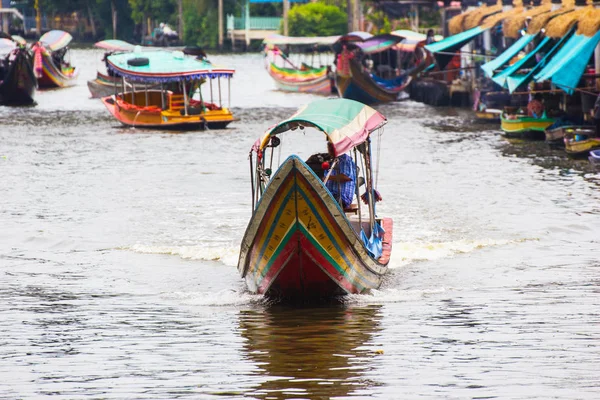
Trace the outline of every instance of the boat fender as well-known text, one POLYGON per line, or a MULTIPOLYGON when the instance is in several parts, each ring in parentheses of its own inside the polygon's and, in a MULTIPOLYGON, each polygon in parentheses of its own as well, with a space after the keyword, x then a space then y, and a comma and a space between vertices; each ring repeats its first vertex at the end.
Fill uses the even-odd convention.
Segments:
POLYGON ((149 59, 145 57, 137 57, 127 60, 127 64, 131 66, 144 66, 149 65, 149 59))

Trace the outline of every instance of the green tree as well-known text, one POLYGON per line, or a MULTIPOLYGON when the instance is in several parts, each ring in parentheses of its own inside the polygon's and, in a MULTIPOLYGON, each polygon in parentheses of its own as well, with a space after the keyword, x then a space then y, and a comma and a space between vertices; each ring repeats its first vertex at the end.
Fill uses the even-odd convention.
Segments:
POLYGON ((321 3, 310 3, 306 4, 293 6, 288 15, 288 26, 290 36, 302 36, 306 37, 315 36, 323 36, 338 35, 347 33, 347 14, 335 6, 321 3))
MULTIPOLYGON (((184 27, 183 38, 185 45, 197 45, 206 48, 216 48, 218 44, 218 0, 184 0, 183 7, 184 27)), ((236 8, 236 0, 223 0, 223 11, 224 17, 223 26, 224 34, 226 31, 226 23, 225 16, 228 14, 240 15, 241 9, 236 8)))

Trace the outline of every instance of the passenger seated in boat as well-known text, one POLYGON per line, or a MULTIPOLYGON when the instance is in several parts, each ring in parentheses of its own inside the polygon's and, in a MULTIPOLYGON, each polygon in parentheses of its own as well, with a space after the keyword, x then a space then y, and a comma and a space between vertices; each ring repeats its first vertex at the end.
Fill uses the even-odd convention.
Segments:
MULTIPOLYGON (((336 200, 341 204, 344 209, 349 208, 352 203, 356 188, 356 165, 349 154, 343 154, 337 157, 337 162, 331 171, 329 178, 326 183, 326 186, 336 200)), ((333 147, 329 141, 328 143, 328 149, 330 154, 334 154, 333 147)), ((324 169, 324 178, 325 180, 330 171, 329 169, 324 169)))
POLYGON ((541 118, 543 114, 544 108, 541 95, 538 93, 539 94, 535 94, 534 98, 529 102, 527 106, 527 110, 528 116, 535 118, 541 118))

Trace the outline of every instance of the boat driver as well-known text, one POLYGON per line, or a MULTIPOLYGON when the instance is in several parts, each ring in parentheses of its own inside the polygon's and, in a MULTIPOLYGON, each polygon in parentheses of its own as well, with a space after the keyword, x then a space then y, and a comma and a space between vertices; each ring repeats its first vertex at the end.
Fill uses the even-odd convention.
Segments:
MULTIPOLYGON (((326 184, 327 189, 331 192, 332 196, 341 204, 344 209, 349 208, 352 203, 356 188, 356 165, 349 154, 342 154, 337 157, 337 162, 334 166, 330 176, 326 184)), ((329 154, 333 157, 335 153, 332 144, 328 140, 327 144, 329 154)), ((326 178, 329 173, 329 169, 324 169, 324 178, 326 178)))

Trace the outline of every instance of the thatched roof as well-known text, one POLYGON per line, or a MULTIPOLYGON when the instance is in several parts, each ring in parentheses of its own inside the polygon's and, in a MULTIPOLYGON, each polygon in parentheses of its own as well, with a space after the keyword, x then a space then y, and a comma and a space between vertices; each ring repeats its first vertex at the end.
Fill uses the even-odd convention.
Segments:
POLYGON ((573 11, 556 17, 549 21, 545 27, 545 36, 557 39, 562 37, 568 33, 570 29, 578 23, 580 19, 584 19, 588 14, 590 10, 590 7, 585 7, 585 8, 573 11))
POLYGON ((600 9, 586 7, 586 11, 584 15, 583 14, 579 20, 577 33, 590 37, 596 34, 600 29, 600 9))
POLYGON ((502 4, 497 4, 493 6, 489 6, 485 5, 475 9, 465 12, 454 17, 449 20, 448 25, 450 35, 454 35, 480 25, 482 19, 493 14, 498 13, 502 11, 502 4))
POLYGON ((525 26, 526 22, 536 16, 550 12, 552 8, 551 0, 543 0, 542 5, 530 9, 522 13, 504 19, 503 24, 503 32, 505 37, 513 38, 516 39, 520 37, 520 32, 525 26))
POLYGON ((563 2, 563 6, 559 9, 546 13, 541 14, 534 16, 528 26, 527 32, 531 34, 535 34, 539 32, 552 20, 556 18, 565 14, 571 13, 575 11, 574 4, 573 0, 567 0, 563 2))
POLYGON ((493 27, 504 20, 524 13, 524 9, 521 2, 521 5, 514 8, 510 10, 498 13, 490 16, 486 18, 481 25, 484 28, 489 28, 493 27))

